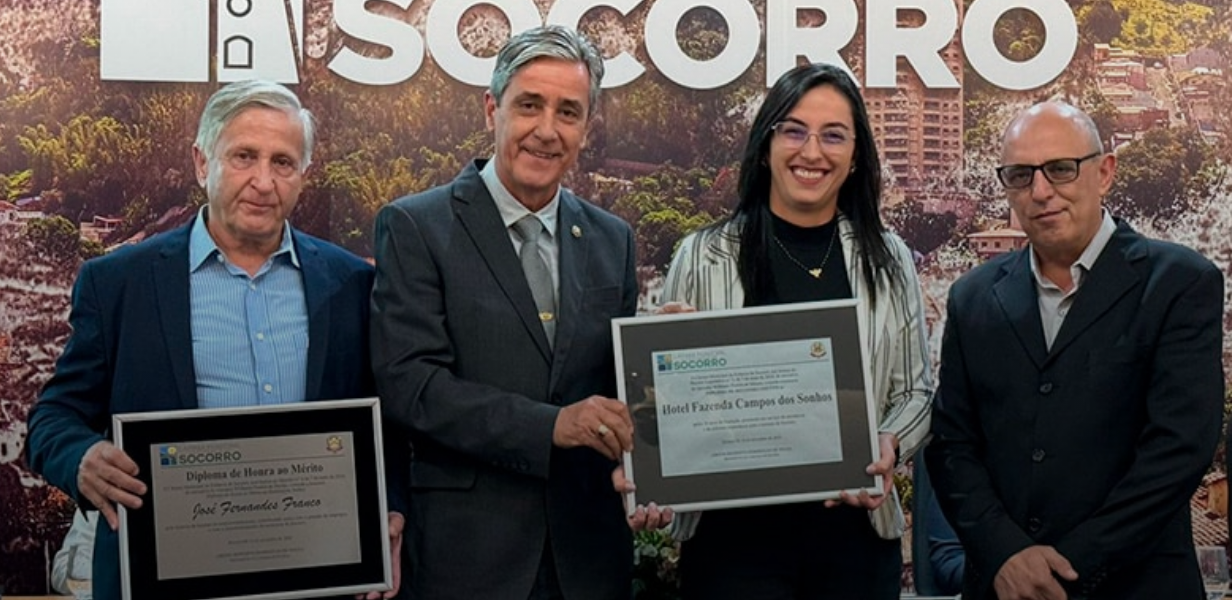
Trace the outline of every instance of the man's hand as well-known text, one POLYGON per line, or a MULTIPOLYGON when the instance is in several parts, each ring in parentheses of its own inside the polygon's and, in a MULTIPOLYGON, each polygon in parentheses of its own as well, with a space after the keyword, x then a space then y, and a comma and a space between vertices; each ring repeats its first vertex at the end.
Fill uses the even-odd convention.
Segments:
POLYGON ((890 496, 894 481, 893 472, 897 458, 898 439, 894 434, 886 433, 880 433, 879 438, 881 456, 880 460, 869 465, 866 469, 866 473, 873 475, 881 475, 883 479, 883 494, 879 496, 872 496, 865 490, 861 490, 858 495, 849 493, 845 491, 841 492, 839 500, 827 500, 824 505, 831 507, 846 504, 866 509, 871 511, 881 506, 890 496))
POLYGON ((140 472, 135 462, 125 453, 110 442, 104 440, 96 443, 87 450, 80 463, 77 478, 77 483, 80 493, 96 507, 113 531, 118 529, 119 524, 116 503, 121 504, 131 509, 138 509, 143 505, 140 496, 147 492, 146 485, 134 477, 140 472))
POLYGON ((633 430, 631 419, 626 405, 618 400, 594 395, 581 401, 562 408, 557 417, 554 428, 553 441, 554 445, 564 448, 572 448, 582 446, 590 447, 612 460, 619 460, 622 452, 631 451, 633 430))
MULTIPOLYGON (((670 508, 660 510, 654 502, 648 505, 638 505, 633 515, 627 517, 627 521, 632 531, 651 530, 656 530, 667 526, 672 522, 673 512, 670 508)), ((622 495, 622 503, 625 499, 624 494, 635 491, 636 487, 633 482, 625 477, 623 465, 619 465, 612 471, 612 478, 613 488, 622 495)))
POLYGON ((404 516, 397 512, 388 512, 388 525, 390 544, 392 580, 392 588, 385 592, 374 591, 366 594, 356 594, 355 599, 360 600, 375 600, 390 599, 397 595, 400 588, 400 558, 404 525, 405 521, 404 516))
POLYGON ((1037 545, 1028 547, 1014 555, 1002 565, 995 577, 994 587, 998 600, 1065 600, 1068 596, 1054 575, 1073 582, 1078 576, 1067 559, 1050 546, 1037 545))

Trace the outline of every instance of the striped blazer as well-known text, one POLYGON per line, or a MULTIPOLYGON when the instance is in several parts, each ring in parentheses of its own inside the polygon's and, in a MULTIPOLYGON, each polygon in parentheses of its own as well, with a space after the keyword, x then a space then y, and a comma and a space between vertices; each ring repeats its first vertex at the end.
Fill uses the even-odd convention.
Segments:
MULTIPOLYGON (((880 432, 895 434, 899 441, 898 460, 901 465, 925 442, 929 431, 933 379, 927 349, 921 291, 910 250, 898 236, 887 232, 886 240, 891 252, 902 267, 903 279, 894 287, 886 275, 878 280, 876 307, 869 302, 855 235, 849 219, 839 214, 840 236, 851 288, 867 325, 871 376, 880 432)), ((730 222, 721 227, 692 233, 683 240, 671 263, 662 295, 662 302, 686 302, 700 311, 744 307, 744 295, 737 269, 739 245, 739 224, 730 222)), ((883 539, 901 538, 905 523, 897 492, 892 490, 894 495, 869 515, 873 526, 883 539)), ((678 541, 692 537, 702 512, 677 513, 670 532, 678 541)))

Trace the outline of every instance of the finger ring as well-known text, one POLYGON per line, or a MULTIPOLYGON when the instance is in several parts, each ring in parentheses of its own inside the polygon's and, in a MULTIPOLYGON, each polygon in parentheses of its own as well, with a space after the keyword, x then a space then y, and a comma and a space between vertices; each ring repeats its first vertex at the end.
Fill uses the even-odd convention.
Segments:
POLYGON ((601 423, 596 430, 597 434, 601 437, 608 435, 611 431, 606 425, 601 423))

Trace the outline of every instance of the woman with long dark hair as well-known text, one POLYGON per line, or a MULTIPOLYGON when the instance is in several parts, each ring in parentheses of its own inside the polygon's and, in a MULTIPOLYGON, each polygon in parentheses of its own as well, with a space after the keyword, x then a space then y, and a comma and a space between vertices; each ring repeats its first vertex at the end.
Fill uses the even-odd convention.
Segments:
POLYGON ((880 164, 863 101, 855 84, 843 70, 823 63, 798 67, 782 75, 767 95, 752 125, 740 168, 739 203, 729 219, 685 237, 672 262, 663 293, 664 301, 710 310, 855 297, 864 316, 882 459, 867 469, 884 477, 886 495, 848 494, 837 500, 709 511, 675 514, 672 533, 683 541, 680 574, 685 598, 709 600, 899 598, 902 561, 900 540, 905 524, 893 483, 892 471, 917 449, 928 433, 932 383, 926 348, 921 293, 911 253, 901 239, 886 230, 880 218, 881 183, 880 164))

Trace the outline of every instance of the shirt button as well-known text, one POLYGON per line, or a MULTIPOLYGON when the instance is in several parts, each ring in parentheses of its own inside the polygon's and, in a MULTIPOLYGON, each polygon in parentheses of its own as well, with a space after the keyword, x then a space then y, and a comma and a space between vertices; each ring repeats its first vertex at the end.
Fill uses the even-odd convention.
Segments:
POLYGON ((250 281, 249 286, 250 289, 255 291, 257 288, 255 282, 251 282, 250 281))
POLYGON ((1049 394, 1053 389, 1053 385, 1051 382, 1047 382, 1040 385, 1038 389, 1041 394, 1049 394))
POLYGON ((274 387, 270 384, 266 384, 262 387, 266 393, 271 393, 274 387))
POLYGON ((259 331, 256 335, 256 339, 260 341, 264 341, 265 337, 264 333, 259 331))
POLYGON ((1032 461, 1036 463, 1042 462, 1046 456, 1046 452, 1042 449, 1038 448, 1032 452, 1032 461))
POLYGON ((1033 517, 1028 519, 1027 526, 1029 531, 1033 533, 1039 531, 1042 527, 1042 521, 1038 518, 1033 517))

